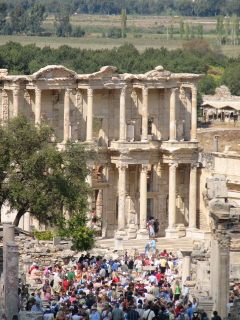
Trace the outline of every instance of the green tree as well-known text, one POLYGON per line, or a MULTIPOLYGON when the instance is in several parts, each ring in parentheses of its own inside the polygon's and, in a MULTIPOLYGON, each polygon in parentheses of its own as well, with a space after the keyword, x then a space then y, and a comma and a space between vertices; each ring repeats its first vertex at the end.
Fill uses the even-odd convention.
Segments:
POLYGON ((180 38, 183 39, 184 33, 184 22, 182 18, 181 18, 179 22, 179 28, 180 38))
POLYGON ((110 38, 117 39, 122 37, 122 30, 120 28, 114 27, 113 27, 109 28, 109 29, 107 37, 110 38))
POLYGON ((60 9, 55 15, 55 19, 56 35, 59 37, 63 37, 70 36, 72 31, 72 27, 70 23, 70 15, 68 10, 66 9, 68 8, 62 7, 64 8, 60 8, 60 9))
POLYGON ((5 2, 0 2, 0 29, 1 31, 4 27, 6 22, 7 12, 7 3, 5 2))
POLYGON ((225 41, 227 44, 228 40, 228 37, 230 33, 231 29, 231 23, 230 18, 228 15, 225 20, 224 26, 225 36, 225 41))
MULTIPOLYGON (((0 127, 0 205, 7 201, 12 209, 17 211, 16 217, 13 224, 17 226, 21 218, 26 212, 46 225, 54 226, 60 224, 65 218, 65 211, 69 214, 70 222, 73 217, 87 222, 86 214, 88 207, 88 197, 91 193, 91 189, 85 181, 87 175, 89 171, 86 165, 87 158, 93 158, 93 153, 85 151, 84 147, 80 144, 68 142, 64 151, 59 151, 56 144, 52 142, 53 129, 47 126, 35 127, 26 116, 20 115, 19 117, 11 119, 4 125, 0 127)), ((85 225, 85 233, 89 230, 85 225)), ((82 230, 84 230, 84 226, 81 224, 82 230)))
POLYGON ((227 67, 224 72, 222 76, 222 84, 227 85, 231 92, 231 94, 240 96, 240 64, 237 62, 236 62, 227 67))
POLYGON ((195 29, 193 25, 191 23, 190 30, 190 39, 194 39, 195 37, 195 29))
POLYGON ((169 35, 170 39, 173 39, 173 35, 174 29, 172 22, 169 29, 169 35))
POLYGON ((231 43, 234 45, 238 44, 239 25, 239 17, 235 14, 233 14, 231 18, 231 43))
POLYGON ((46 15, 44 15, 45 11, 45 6, 42 4, 37 3, 31 10, 30 14, 27 20, 27 26, 30 31, 38 36, 42 29, 41 26, 42 23, 46 17, 46 15))
POLYGON ((197 33, 197 38, 199 39, 203 39, 203 28, 202 24, 198 24, 196 29, 197 33))
POLYGON ((216 32, 218 36, 219 44, 222 44, 223 37, 224 31, 224 29, 223 16, 219 16, 221 15, 217 16, 216 32))
POLYGON ((188 22, 186 22, 185 27, 185 39, 188 40, 189 40, 189 32, 190 30, 188 22))
POLYGON ((10 12, 9 16, 10 16, 11 27, 12 27, 13 32, 18 33, 22 33, 26 31, 27 21, 28 16, 22 5, 19 3, 18 2, 10 12))
POLYGON ((121 26, 122 38, 126 38, 126 24, 127 20, 126 9, 122 9, 121 16, 121 26))

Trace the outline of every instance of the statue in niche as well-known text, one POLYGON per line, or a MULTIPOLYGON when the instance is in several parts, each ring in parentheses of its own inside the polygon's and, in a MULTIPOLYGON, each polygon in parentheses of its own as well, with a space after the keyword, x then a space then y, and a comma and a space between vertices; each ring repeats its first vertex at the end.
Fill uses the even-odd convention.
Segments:
POLYGON ((177 140, 182 141, 184 141, 184 128, 185 120, 179 120, 181 121, 176 121, 176 126, 177 140))

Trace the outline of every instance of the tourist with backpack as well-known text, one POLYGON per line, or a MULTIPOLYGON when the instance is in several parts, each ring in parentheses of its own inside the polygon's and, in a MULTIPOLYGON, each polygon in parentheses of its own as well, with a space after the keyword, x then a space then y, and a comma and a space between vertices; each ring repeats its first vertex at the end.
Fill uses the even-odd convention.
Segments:
POLYGON ((176 319, 177 320, 190 320, 188 315, 185 309, 183 308, 185 307, 181 307, 180 312, 176 319))
POLYGON ((156 319, 157 320, 169 320, 169 311, 164 307, 166 306, 161 306, 161 308, 158 313, 156 319))

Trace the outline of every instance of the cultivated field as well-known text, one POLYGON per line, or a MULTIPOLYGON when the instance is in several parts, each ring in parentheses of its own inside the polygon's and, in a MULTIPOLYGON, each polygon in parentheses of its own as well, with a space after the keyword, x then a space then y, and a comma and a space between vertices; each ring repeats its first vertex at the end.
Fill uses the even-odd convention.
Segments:
MULTIPOLYGON (((137 16, 128 16, 127 25, 127 38, 123 39, 110 39, 101 37, 104 31, 107 36, 109 27, 120 27, 120 16, 74 15, 70 18, 73 25, 80 25, 86 32, 85 36, 81 38, 77 38, 65 37, 65 38, 53 36, 49 37, 39 37, 22 35, 18 36, 0 36, 0 45, 10 41, 15 41, 24 44, 30 44, 34 43, 40 47, 48 46, 56 48, 62 45, 67 45, 79 48, 98 49, 111 48, 120 46, 127 42, 131 42, 138 50, 143 51, 148 47, 156 48, 165 47, 169 49, 175 49, 182 46, 183 40, 181 40, 179 34, 174 34, 173 39, 169 39, 167 31, 172 23, 176 32, 179 27, 179 17, 137 16), (140 34, 141 38, 136 38, 136 34, 140 34)), ((240 53, 240 45, 236 46, 230 45, 219 45, 216 35, 212 33, 216 26, 216 18, 187 18, 183 18, 184 22, 188 22, 190 26, 196 26, 199 24, 203 24, 204 37, 211 45, 213 49, 221 52, 230 57, 237 57, 240 53)), ((50 15, 44 23, 44 29, 50 31, 54 31, 54 16, 50 15)))

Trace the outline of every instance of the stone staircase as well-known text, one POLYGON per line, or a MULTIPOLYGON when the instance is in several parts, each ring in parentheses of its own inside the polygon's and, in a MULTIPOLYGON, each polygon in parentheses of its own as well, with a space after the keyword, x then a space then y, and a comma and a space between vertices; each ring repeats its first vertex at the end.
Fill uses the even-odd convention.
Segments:
MULTIPOLYGON (((174 254, 175 254, 182 249, 187 250, 192 250, 194 245, 192 238, 182 237, 184 238, 174 239, 170 239, 162 237, 159 237, 154 240, 156 240, 157 248, 158 252, 161 253, 165 248, 169 254, 170 251, 174 254)), ((129 239, 131 240, 123 240, 123 248, 124 250, 128 250, 128 252, 135 250, 140 254, 145 252, 145 247, 146 243, 150 240, 129 239)), ((97 245, 99 245, 104 249, 108 249, 112 251, 114 251, 114 238, 110 238, 112 239, 100 239, 97 241, 97 245)))
POLYGON ((213 301, 211 300, 203 300, 199 299, 199 305, 203 310, 204 308, 204 310, 208 316, 209 319, 211 319, 213 315, 212 312, 213 314, 213 301))

